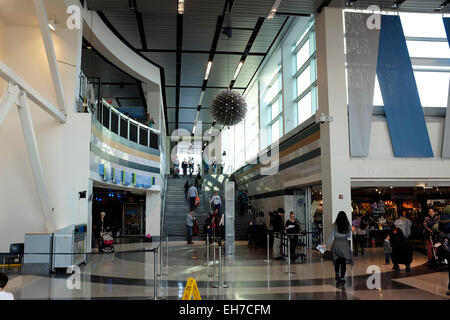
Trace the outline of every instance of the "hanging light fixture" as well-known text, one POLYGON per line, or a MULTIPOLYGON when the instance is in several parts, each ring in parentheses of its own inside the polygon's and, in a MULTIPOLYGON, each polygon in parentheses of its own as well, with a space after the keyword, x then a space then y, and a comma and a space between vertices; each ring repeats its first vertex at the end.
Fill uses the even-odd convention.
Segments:
MULTIPOLYGON (((233 126, 241 122, 245 117, 247 110, 247 105, 242 95, 235 91, 231 89, 229 84, 227 89, 220 92, 216 95, 211 103, 210 109, 212 117, 215 123, 221 124, 225 126, 233 126)), ((237 76, 242 68, 243 62, 241 61, 238 66, 234 75, 233 80, 236 80, 237 76)), ((230 16, 227 25, 231 35, 231 18, 230 16)), ((228 73, 229 71, 229 51, 228 53, 228 73)), ((227 40, 227 47, 228 45, 228 38, 227 40)))
POLYGON ((245 117, 247 110, 247 105, 242 95, 237 92, 233 90, 228 89, 222 91, 216 95, 212 102, 210 107, 212 116, 215 122, 227 126, 232 126, 237 124, 241 122, 245 117))

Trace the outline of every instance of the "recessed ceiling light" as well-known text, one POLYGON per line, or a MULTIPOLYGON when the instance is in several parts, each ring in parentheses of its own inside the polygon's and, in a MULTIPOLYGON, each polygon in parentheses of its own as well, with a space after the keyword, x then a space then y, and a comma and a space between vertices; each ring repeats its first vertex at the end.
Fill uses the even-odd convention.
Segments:
POLYGON ((207 67, 204 80, 207 80, 208 79, 212 64, 212 61, 209 61, 207 65, 207 67))
POLYGON ((234 74, 233 79, 234 80, 236 80, 239 74, 244 62, 242 61, 240 62, 239 62, 238 66, 234 74))
POLYGON ((48 26, 52 31, 56 31, 56 22, 54 18, 52 18, 48 20, 48 26))
POLYGON ((178 3, 178 14, 184 14, 184 0, 179 0, 178 3))
POLYGON ((268 19, 272 19, 274 18, 280 4, 281 0, 275 0, 275 1, 267 17, 268 19))

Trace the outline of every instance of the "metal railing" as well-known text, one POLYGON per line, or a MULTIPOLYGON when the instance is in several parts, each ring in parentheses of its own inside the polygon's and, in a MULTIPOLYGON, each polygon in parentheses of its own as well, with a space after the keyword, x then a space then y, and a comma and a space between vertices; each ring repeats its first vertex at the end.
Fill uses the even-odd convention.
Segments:
POLYGON ((102 99, 102 100, 95 111, 94 115, 97 121, 110 131, 128 140, 147 147, 155 149, 159 149, 159 139, 160 131, 149 127, 125 115, 119 111, 102 99))

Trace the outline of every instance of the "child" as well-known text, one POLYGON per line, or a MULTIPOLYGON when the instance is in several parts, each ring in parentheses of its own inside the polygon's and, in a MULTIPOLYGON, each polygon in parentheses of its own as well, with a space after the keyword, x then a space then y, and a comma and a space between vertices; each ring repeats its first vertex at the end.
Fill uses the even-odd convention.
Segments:
POLYGON ((5 291, 4 290, 7 284, 8 280, 8 278, 6 274, 4 273, 0 273, 0 300, 14 300, 14 298, 13 294, 5 291))
POLYGON ((390 262, 390 257, 392 252, 392 248, 390 242, 390 236, 388 233, 385 238, 383 246, 384 246, 385 260, 386 264, 389 264, 390 262))

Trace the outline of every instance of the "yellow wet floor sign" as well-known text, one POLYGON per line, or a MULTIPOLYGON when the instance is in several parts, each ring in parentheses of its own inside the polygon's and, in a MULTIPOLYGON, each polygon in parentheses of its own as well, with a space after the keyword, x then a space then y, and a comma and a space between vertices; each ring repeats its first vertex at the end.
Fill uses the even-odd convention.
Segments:
POLYGON ((182 300, 191 300, 192 294, 195 300, 201 300, 201 298, 196 281, 194 278, 188 278, 188 279, 183 295, 182 300))

